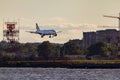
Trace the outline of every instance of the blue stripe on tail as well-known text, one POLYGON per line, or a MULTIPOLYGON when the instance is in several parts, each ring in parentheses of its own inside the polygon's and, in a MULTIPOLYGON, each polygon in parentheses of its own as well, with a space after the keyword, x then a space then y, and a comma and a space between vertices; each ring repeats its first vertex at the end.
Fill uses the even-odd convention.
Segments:
POLYGON ((40 29, 37 23, 36 22, 36 27, 37 31, 40 31, 40 29))

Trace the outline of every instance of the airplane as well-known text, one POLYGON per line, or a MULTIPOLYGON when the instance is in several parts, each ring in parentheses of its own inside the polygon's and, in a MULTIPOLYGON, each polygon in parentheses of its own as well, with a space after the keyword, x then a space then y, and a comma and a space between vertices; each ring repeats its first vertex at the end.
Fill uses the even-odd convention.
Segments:
POLYGON ((49 38, 53 38, 53 37, 58 35, 56 34, 62 31, 55 32, 57 31, 53 30, 40 30, 40 29, 37 23, 36 24, 36 31, 25 31, 31 33, 40 34, 41 35, 41 39, 42 38, 47 35, 49 35, 49 38))

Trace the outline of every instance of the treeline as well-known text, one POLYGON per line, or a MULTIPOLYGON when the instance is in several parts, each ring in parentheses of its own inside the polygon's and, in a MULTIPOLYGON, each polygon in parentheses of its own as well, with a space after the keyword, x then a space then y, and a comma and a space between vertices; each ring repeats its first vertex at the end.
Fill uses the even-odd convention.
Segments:
POLYGON ((117 45, 113 45, 101 42, 99 42, 90 46, 86 48, 81 45, 74 42, 74 41, 71 40, 66 43, 64 44, 63 45, 50 43, 49 41, 45 41, 41 43, 36 44, 38 45, 31 43, 24 43, 26 44, 19 43, 9 44, 5 42, 1 42, 0 45, 0 59, 1 61, 10 60, 48 60, 69 59, 64 56, 69 55, 67 56, 76 55, 84 55, 85 57, 85 59, 95 59, 100 58, 101 60, 103 56, 106 59, 117 59, 119 55, 116 53, 118 53, 117 50, 117 45))

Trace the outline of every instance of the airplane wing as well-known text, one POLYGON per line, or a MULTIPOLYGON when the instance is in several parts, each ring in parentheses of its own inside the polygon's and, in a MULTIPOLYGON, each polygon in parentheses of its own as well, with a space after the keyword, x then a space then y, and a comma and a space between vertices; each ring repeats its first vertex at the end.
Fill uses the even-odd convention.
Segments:
POLYGON ((31 31, 26 31, 26 32, 38 34, 37 32, 31 31))
POLYGON ((63 31, 57 31, 59 32, 55 32, 57 33, 61 33, 63 31))

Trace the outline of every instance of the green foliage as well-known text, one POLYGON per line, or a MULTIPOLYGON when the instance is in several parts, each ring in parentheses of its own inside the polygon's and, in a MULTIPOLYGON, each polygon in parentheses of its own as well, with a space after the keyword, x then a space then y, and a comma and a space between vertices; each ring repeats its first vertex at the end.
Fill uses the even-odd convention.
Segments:
POLYGON ((89 47, 88 46, 88 51, 87 55, 89 56, 96 55, 102 55, 102 56, 106 55, 109 50, 108 46, 107 45, 107 44, 101 42, 97 42, 99 43, 94 44, 89 47))
POLYGON ((30 43, 26 43, 25 45, 21 46, 21 50, 19 50, 23 53, 35 53, 37 49, 37 47, 30 43))
POLYGON ((59 57, 64 60, 64 55, 79 55, 83 54, 88 56, 89 57, 96 55, 99 56, 112 57, 110 56, 108 55, 113 55, 111 56, 116 58, 113 59, 117 58, 117 45, 109 44, 104 43, 100 42, 93 45, 92 45, 86 49, 87 48, 81 48, 79 44, 75 43, 74 41, 70 41, 64 44, 63 47, 60 47, 60 45, 50 43, 49 41, 45 41, 38 46, 36 46, 32 43, 25 43, 27 44, 18 43, 12 44, 12 45, 6 42, 4 42, 0 43, 0 60, 25 60, 42 59, 58 59, 59 57))
POLYGON ((44 41, 43 43, 38 46, 39 57, 40 56, 41 56, 45 59, 56 59, 54 58, 58 57, 58 51, 56 46, 52 44, 48 41, 44 41))
POLYGON ((5 59, 6 57, 6 61, 8 59, 15 59, 15 60, 19 59, 20 60, 21 59, 22 61, 23 57, 26 58, 33 59, 33 56, 34 58, 37 54, 36 55, 37 51, 37 47, 35 46, 31 43, 22 44, 18 43, 11 44, 7 43, 2 43, 4 44, 0 44, 0 58, 3 59, 4 58, 5 59))
POLYGON ((109 49, 110 52, 111 50, 111 55, 116 56, 118 55, 118 49, 116 45, 111 45, 109 49))
POLYGON ((70 41, 66 43, 65 43, 63 47, 64 54, 71 55, 75 55, 82 54, 81 50, 80 49, 80 45, 75 43, 71 41, 70 41))
POLYGON ((3 58, 6 53, 4 50, 0 50, 0 58, 3 58))

